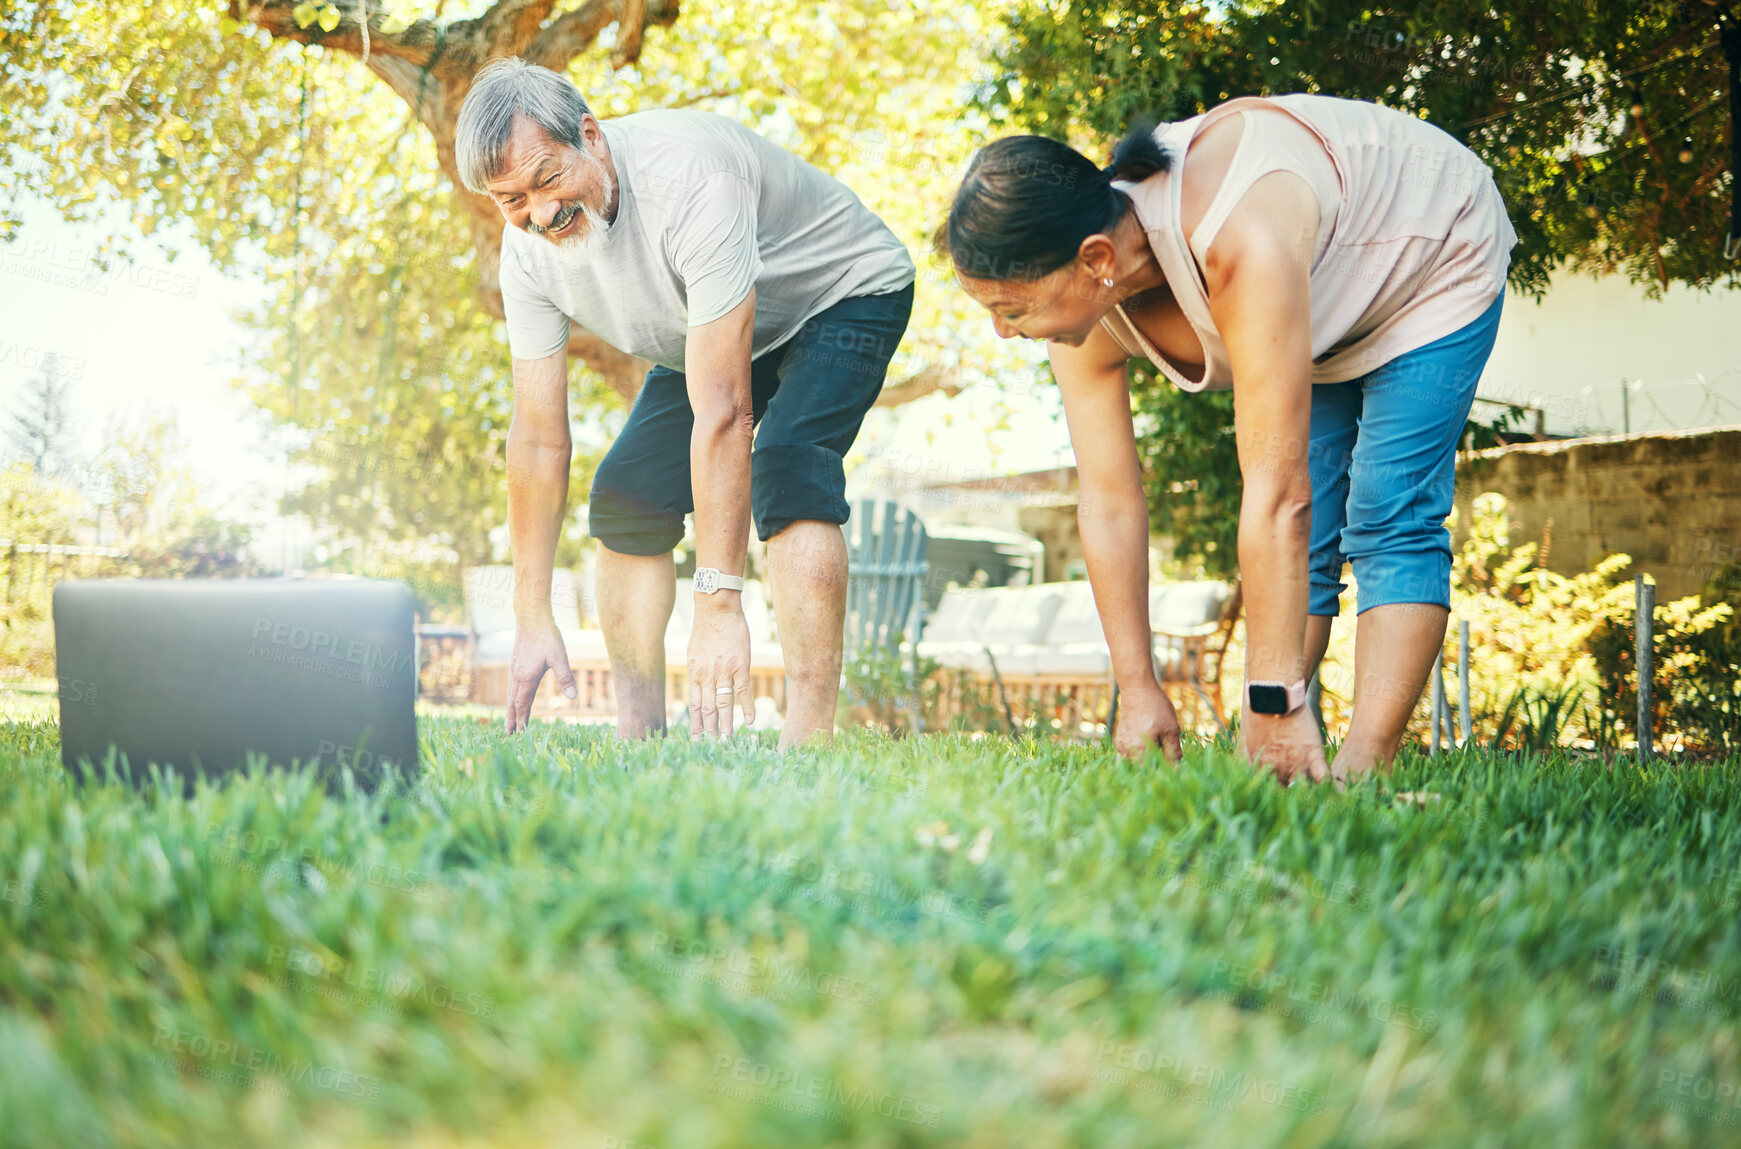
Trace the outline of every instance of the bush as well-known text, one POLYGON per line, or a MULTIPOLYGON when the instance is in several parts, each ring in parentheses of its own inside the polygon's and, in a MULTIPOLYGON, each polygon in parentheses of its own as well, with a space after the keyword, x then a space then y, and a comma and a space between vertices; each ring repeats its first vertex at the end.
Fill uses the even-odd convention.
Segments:
MULTIPOLYGON (((1575 739, 1604 750, 1636 737, 1636 676, 1633 664, 1635 593, 1628 554, 1609 555, 1588 572, 1567 577, 1541 567, 1536 543, 1511 544, 1505 497, 1490 492, 1474 499, 1469 535, 1452 564, 1452 615, 1471 622, 1471 689, 1476 737, 1504 746, 1537 750, 1575 739)), ((1657 736, 1697 750, 1735 746, 1737 644, 1732 608, 1715 592, 1657 604, 1654 614, 1658 696, 1657 736)), ((1455 666, 1456 625, 1448 628, 1446 668, 1455 666)), ((1455 690, 1455 675, 1448 674, 1448 689, 1455 690)))
MULTIPOLYGON (((1741 564, 1732 563, 1715 573, 1698 596, 1655 607, 1653 634, 1654 684, 1652 714, 1653 732, 1658 742, 1699 752, 1728 755, 1741 748, 1741 627, 1730 604, 1741 599, 1741 564)), ((1608 718, 1630 730, 1636 727, 1637 683, 1633 621, 1630 613, 1623 619, 1606 619, 1591 637, 1608 718)))

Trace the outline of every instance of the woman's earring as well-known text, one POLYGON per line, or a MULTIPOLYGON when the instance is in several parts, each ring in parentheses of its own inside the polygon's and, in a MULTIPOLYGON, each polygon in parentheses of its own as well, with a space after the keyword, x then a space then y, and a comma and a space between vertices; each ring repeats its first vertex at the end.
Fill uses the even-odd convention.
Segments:
POLYGON ((1110 278, 1103 278, 1102 282, 1104 286, 1110 288, 1114 286, 1114 281, 1110 278))

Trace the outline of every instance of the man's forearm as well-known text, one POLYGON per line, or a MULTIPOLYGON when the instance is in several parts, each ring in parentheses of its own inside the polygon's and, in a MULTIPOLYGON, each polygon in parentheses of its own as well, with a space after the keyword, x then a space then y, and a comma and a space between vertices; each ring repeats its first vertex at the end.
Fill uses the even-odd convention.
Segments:
POLYGON ((556 550, 565 513, 571 454, 571 445, 518 440, 510 434, 508 446, 508 521, 515 574, 514 609, 517 620, 542 620, 552 617, 551 588, 556 550))
POLYGON ((1154 675, 1147 603, 1148 579, 1148 519, 1146 506, 1080 510, 1077 517, 1090 579, 1110 654, 1115 681, 1126 691, 1157 684, 1154 675))
POLYGON ((750 511, 752 427, 747 417, 741 419, 729 413, 710 417, 698 413, 692 434, 691 467, 695 512, 696 566, 711 567, 729 575, 742 575, 745 570, 750 511))

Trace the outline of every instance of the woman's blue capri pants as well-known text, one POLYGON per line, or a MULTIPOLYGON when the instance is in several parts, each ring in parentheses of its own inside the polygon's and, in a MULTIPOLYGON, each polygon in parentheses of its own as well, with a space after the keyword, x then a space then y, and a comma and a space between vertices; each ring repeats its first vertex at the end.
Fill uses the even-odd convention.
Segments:
POLYGON ((1456 450, 1483 370, 1493 347, 1503 304, 1503 292, 1482 316, 1450 335, 1393 359, 1366 375, 1347 382, 1312 385, 1309 464, 1312 487, 1309 613, 1334 616, 1338 613, 1344 561, 1352 564, 1360 613, 1380 604, 1419 603, 1449 607, 1450 539, 1444 524, 1453 507, 1456 450))

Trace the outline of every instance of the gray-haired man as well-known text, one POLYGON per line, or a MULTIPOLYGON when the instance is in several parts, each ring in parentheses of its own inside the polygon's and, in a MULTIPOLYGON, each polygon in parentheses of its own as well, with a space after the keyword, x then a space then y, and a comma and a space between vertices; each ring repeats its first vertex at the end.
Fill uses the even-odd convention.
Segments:
POLYGON ((637 736, 664 727, 664 634, 674 602, 673 550, 693 509, 696 535, 696 611, 688 655, 692 733, 729 734, 734 700, 750 720, 749 637, 739 593, 752 514, 767 550, 789 686, 783 746, 831 734, 840 671, 846 582, 844 456, 875 398, 911 312, 914 266, 903 244, 845 186, 729 119, 697 111, 653 111, 599 123, 569 80, 519 59, 494 61, 479 73, 456 122, 456 161, 466 185, 495 199, 506 218, 500 273, 515 377, 515 411, 508 441, 509 522, 515 560, 517 633, 510 677, 507 728, 523 728, 545 671, 572 697, 575 686, 546 595, 566 501, 570 450, 566 394, 566 350, 571 319, 618 348, 656 363, 594 480, 589 527, 601 545, 597 587, 599 613, 613 669, 620 735, 637 736))

